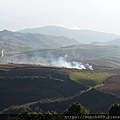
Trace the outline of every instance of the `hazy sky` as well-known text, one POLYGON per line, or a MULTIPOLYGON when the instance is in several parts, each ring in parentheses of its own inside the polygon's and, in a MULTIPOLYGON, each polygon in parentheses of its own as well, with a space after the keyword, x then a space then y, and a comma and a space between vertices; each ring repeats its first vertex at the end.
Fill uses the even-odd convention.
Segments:
POLYGON ((57 25, 64 26, 68 28, 81 29, 87 29, 101 31, 106 32, 110 32, 120 34, 120 0, 0 0, 0 30, 6 29, 14 31, 26 28, 31 28, 44 26, 53 25, 57 25))

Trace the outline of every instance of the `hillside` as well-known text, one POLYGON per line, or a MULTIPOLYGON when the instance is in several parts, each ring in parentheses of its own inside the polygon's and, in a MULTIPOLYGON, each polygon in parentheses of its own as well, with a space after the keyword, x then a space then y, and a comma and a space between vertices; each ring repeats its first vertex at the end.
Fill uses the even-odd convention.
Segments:
POLYGON ((19 30, 19 32, 28 33, 39 33, 49 35, 60 36, 64 36, 69 38, 73 38, 77 40, 77 41, 81 43, 86 43, 84 44, 94 42, 96 41, 99 42, 101 41, 102 42, 106 42, 117 38, 120 37, 120 36, 115 34, 109 33, 100 32, 89 30, 84 29, 82 30, 76 30, 68 29, 63 27, 55 26, 44 26, 46 27, 33 28, 29 29, 19 30))
POLYGON ((66 108, 68 108, 69 105, 74 102, 79 102, 84 106, 92 112, 90 113, 101 113, 99 112, 107 113, 109 108, 111 104, 115 102, 119 102, 120 100, 120 98, 118 98, 114 96, 109 94, 103 93, 94 89, 92 89, 82 94, 71 99, 65 99, 61 100, 57 99, 47 100, 40 100, 42 101, 31 103, 25 105, 28 106, 32 108, 34 108, 38 106, 40 108, 45 112, 52 110, 54 110, 58 112, 59 113, 63 112, 66 108), (46 106, 48 107, 45 107, 46 106))
POLYGON ((104 81, 104 86, 97 87, 97 90, 99 90, 103 92, 109 93, 117 96, 120 97, 120 75, 117 75, 109 77, 104 81))
POLYGON ((25 33, 13 32, 5 30, 4 31, 0 31, 0 48, 3 48, 9 50, 23 51, 26 51, 31 49, 31 51, 35 49, 44 49, 57 48, 73 45, 79 44, 78 43, 76 40, 67 38, 68 37, 59 37, 48 35, 41 34, 35 33, 37 34, 33 33, 25 33))
POLYGON ((98 45, 111 46, 120 46, 120 38, 116 38, 116 39, 111 40, 107 42, 94 42, 90 44, 94 45, 98 45))
MULTIPOLYGON (((119 55, 120 47, 118 46, 107 46, 89 45, 82 44, 78 45, 70 46, 66 47, 62 47, 57 49, 50 49, 30 48, 26 49, 22 48, 22 50, 19 45, 19 47, 15 49, 14 48, 7 50, 9 49, 5 49, 4 52, 4 57, 0 57, 0 63, 3 64, 10 63, 23 64, 21 63, 28 64, 39 64, 47 66, 57 66, 61 67, 62 66, 64 67, 69 64, 75 62, 84 64, 84 65, 88 63, 88 64, 93 66, 93 69, 101 68, 102 69, 106 67, 107 68, 119 68, 120 66, 120 53, 119 55)), ((2 50, 1 48, 1 52, 2 54, 2 50)))
MULTIPOLYGON (((63 112, 72 102, 79 102, 93 113, 98 113, 102 112, 107 113, 110 106, 112 104, 115 102, 120 102, 120 98, 113 95, 107 93, 101 92, 95 88, 89 87, 88 87, 83 83, 71 80, 69 77, 70 72, 84 73, 84 72, 89 74, 90 70, 83 70, 73 69, 54 67, 46 67, 38 65, 20 64, 9 64, 7 65, 0 65, 0 98, 1 102, 0 111, 4 110, 3 109, 13 105, 25 106, 29 106, 30 108, 34 108, 38 107, 40 108, 45 112, 52 110, 54 110, 58 112, 59 113, 63 112)), ((88 75, 87 79, 89 79, 93 76, 88 75)), ((94 71, 90 74, 94 76, 94 71)), ((101 73, 101 70, 97 72, 101 73)), ((95 80, 93 79, 95 81, 96 81, 97 77, 95 80)), ((113 78, 113 82, 115 82, 114 80, 113 78)))
POLYGON ((111 45, 112 46, 113 45, 120 46, 120 38, 118 38, 113 40, 112 40, 105 43, 105 45, 111 45))
POLYGON ((10 64, 12 65, 1 65, 0 68, 0 99, 1 103, 0 110, 4 108, 8 107, 12 105, 19 105, 31 102, 37 101, 44 98, 50 98, 67 97, 72 96, 79 92, 80 91, 87 89, 88 88, 84 85, 73 81, 69 79, 68 74, 64 72, 60 72, 59 69, 60 68, 47 68, 38 66, 26 65, 14 65, 10 64))

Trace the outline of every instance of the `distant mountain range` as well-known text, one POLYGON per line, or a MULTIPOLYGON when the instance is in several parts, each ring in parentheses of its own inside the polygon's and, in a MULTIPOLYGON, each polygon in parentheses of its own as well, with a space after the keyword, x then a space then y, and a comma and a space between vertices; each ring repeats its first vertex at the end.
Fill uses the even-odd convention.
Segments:
POLYGON ((120 46, 120 38, 116 38, 116 39, 106 42, 96 42, 90 43, 93 45, 99 45, 112 46, 120 46))
POLYGON ((31 29, 27 29, 16 32, 14 32, 6 30, 0 31, 0 49, 8 49, 12 51, 21 51, 22 49, 22 52, 28 51, 34 49, 32 50, 39 49, 52 49, 57 48, 70 46, 77 45, 84 43, 90 43, 93 45, 109 45, 107 46, 114 45, 119 45, 120 47, 120 36, 115 34, 105 33, 93 31, 87 30, 71 30, 66 28, 53 26, 49 26, 45 27, 31 29))
POLYGON ((108 45, 120 45, 120 38, 116 38, 118 39, 115 39, 111 41, 106 42, 105 44, 108 45))
POLYGON ((86 44, 94 42, 107 42, 115 39, 120 38, 120 36, 116 34, 108 33, 100 32, 89 30, 84 30, 86 29, 80 30, 76 30, 68 29, 63 27, 55 26, 46 26, 44 27, 34 28, 21 30, 18 32, 27 33, 39 33, 49 35, 60 36, 64 36, 70 38, 76 39, 78 42, 86 44))
POLYGON ((0 31, 0 48, 9 49, 7 48, 12 49, 26 48, 30 47, 28 48, 43 48, 47 49, 52 48, 58 48, 67 46, 76 45, 80 43, 74 39, 71 39, 66 37, 60 36, 61 37, 55 36, 47 35, 35 33, 25 33, 13 32, 6 30, 2 31, 0 31))

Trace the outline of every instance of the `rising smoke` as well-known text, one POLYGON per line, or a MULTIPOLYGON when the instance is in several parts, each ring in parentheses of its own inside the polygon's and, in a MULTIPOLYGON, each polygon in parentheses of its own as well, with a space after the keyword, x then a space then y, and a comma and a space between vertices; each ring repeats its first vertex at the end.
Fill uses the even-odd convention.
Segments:
MULTIPOLYGON (((93 70, 93 69, 92 65, 90 65, 87 63, 85 64, 81 62, 71 60, 68 55, 65 55, 61 57, 58 57, 61 55, 54 55, 50 53, 45 53, 47 54, 34 54, 32 57, 26 54, 22 55, 24 54, 19 55, 21 54, 17 55, 14 55, 8 58, 9 57, 4 58, 7 60, 4 60, 8 63, 23 64, 34 64, 48 66, 64 67, 65 68, 74 68, 84 70, 86 69, 93 70)), ((2 49, 2 56, 0 57, 3 57, 4 56, 3 51, 2 49)))
POLYGON ((51 55, 49 53, 49 57, 51 56, 51 58, 49 58, 49 60, 50 66, 55 66, 62 67, 71 68, 82 69, 80 70, 85 69, 93 70, 93 69, 92 65, 87 64, 89 63, 85 64, 81 63, 83 62, 72 61, 68 61, 68 55, 64 55, 63 57, 54 58, 53 60, 53 55, 51 55))
POLYGON ((5 56, 4 55, 4 50, 2 50, 1 53, 1 57, 5 56))

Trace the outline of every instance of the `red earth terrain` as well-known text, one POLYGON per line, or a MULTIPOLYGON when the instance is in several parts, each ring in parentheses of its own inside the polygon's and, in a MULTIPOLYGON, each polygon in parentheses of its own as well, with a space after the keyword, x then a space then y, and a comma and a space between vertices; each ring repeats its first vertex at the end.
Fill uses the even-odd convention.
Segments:
POLYGON ((104 85, 96 88, 97 90, 108 93, 115 95, 119 97, 120 97, 120 75, 114 75, 116 76, 112 76, 108 78, 104 81, 104 85))

